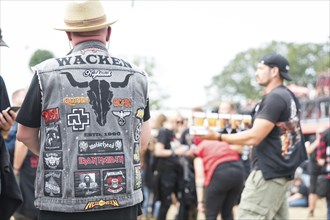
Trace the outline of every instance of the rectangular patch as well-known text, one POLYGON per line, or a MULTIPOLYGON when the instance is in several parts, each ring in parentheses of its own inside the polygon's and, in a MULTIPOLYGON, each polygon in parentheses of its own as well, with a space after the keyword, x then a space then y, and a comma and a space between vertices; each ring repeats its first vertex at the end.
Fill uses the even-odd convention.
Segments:
POLYGON ((110 153, 123 152, 123 143, 122 139, 106 139, 102 140, 82 140, 78 142, 79 153, 81 154, 98 153, 110 153))
POLYGON ((115 168, 123 168, 125 165, 125 158, 124 154, 118 154, 114 155, 90 155, 78 156, 77 162, 78 164, 78 169, 96 169, 115 168))
POLYGON ((136 166, 135 168, 134 166, 134 190, 140 189, 142 187, 142 183, 141 168, 140 166, 136 166))
POLYGON ((45 170, 48 170, 63 169, 63 152, 61 151, 54 151, 52 152, 43 152, 43 158, 44 166, 45 170))
POLYGON ((133 163, 135 164, 139 164, 140 162, 140 147, 139 143, 134 143, 133 159, 133 163))
POLYGON ((78 197, 82 197, 97 196, 101 195, 101 185, 100 172, 98 171, 82 171, 84 172, 79 171, 74 173, 74 180, 75 196, 78 197))
POLYGON ((60 171, 45 171, 44 178, 44 195, 50 197, 62 197, 62 172, 60 171))
POLYGON ((60 126, 57 124, 52 124, 54 125, 49 125, 45 127, 45 133, 46 135, 44 148, 46 149, 44 150, 61 150, 62 148, 62 143, 60 131, 60 126))
POLYGON ((119 170, 109 170, 103 171, 103 191, 105 195, 109 195, 125 193, 126 191, 126 171, 123 169, 119 170))
POLYGON ((41 113, 44 119, 46 124, 57 121, 60 119, 59 108, 55 108, 51 109, 46 109, 41 112, 43 113, 41 113))
POLYGON ((100 199, 102 200, 91 201, 87 202, 85 206, 84 210, 88 210, 95 209, 95 210, 106 209, 108 207, 120 207, 120 205, 117 199, 105 200, 100 199))

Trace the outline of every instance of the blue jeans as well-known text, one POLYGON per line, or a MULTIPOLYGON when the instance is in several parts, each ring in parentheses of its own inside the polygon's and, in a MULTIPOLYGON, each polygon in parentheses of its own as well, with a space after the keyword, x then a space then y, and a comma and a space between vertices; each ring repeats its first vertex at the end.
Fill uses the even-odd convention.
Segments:
POLYGON ((289 201, 289 206, 292 207, 308 207, 308 198, 306 197, 298 199, 291 201, 289 201))

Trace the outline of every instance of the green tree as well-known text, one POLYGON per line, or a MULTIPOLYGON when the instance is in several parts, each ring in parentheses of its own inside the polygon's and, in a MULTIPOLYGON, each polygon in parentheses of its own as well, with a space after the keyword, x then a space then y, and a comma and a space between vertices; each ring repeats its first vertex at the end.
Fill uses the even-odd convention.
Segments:
POLYGON ((148 75, 149 79, 149 95, 150 99, 149 106, 151 110, 158 110, 162 108, 163 108, 163 102, 169 97, 165 91, 165 90, 160 87, 158 83, 155 79, 154 71, 155 65, 155 59, 152 57, 145 57, 137 56, 133 59, 133 63, 138 66, 144 69, 148 75))
POLYGON ((289 73, 294 80, 289 82, 302 86, 314 86, 316 81, 318 72, 328 69, 330 65, 329 43, 321 44, 315 44, 311 43, 301 44, 278 42, 274 41, 259 48, 253 48, 238 54, 224 68, 220 73, 212 78, 212 83, 206 87, 208 97, 212 97, 212 99, 208 100, 208 105, 217 105, 222 100, 227 100, 229 99, 236 102, 240 102, 243 100, 260 98, 262 89, 255 81, 255 73, 256 65, 260 58, 266 54, 272 52, 281 54, 289 59, 290 67, 289 73))
POLYGON ((47 50, 43 50, 39 49, 35 51, 32 55, 29 62, 29 68, 32 69, 30 68, 50 58, 54 58, 54 57, 53 53, 47 50))

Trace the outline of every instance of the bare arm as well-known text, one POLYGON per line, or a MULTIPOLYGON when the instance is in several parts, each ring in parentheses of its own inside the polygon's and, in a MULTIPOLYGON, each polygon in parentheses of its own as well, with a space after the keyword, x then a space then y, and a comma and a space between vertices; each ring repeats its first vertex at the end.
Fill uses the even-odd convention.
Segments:
MULTIPOLYGON (((251 129, 237 133, 233 134, 221 134, 221 140, 226 142, 230 144, 243 145, 249 145, 251 146, 259 144, 271 131, 274 127, 274 123, 270 121, 265 119, 257 118, 254 122, 253 126, 251 129)), ((209 133, 203 138, 207 139, 216 140, 220 140, 220 134, 209 129, 209 133)))
POLYGON ((201 158, 197 157, 194 160, 195 179, 196 187, 196 191, 198 203, 198 211, 204 211, 203 202, 204 204, 204 180, 205 182, 204 171, 203 161, 201 158))
POLYGON ((151 131, 150 124, 150 120, 146 120, 148 121, 143 122, 142 126, 141 137, 141 149, 146 149, 148 146, 149 142, 151 138, 151 131))
POLYGON ((34 154, 39 155, 40 150, 39 137, 39 128, 34 128, 23 126, 25 125, 18 124, 17 139, 19 141, 23 142, 34 154))
POLYGON ((165 147, 163 143, 159 142, 158 141, 155 145, 155 149, 154 153, 156 157, 170 157, 173 153, 174 152, 170 149, 165 149, 165 147))
POLYGON ((18 175, 19 171, 20 170, 26 156, 28 151, 28 148, 21 142, 16 140, 15 145, 14 159, 13 166, 15 174, 18 175))

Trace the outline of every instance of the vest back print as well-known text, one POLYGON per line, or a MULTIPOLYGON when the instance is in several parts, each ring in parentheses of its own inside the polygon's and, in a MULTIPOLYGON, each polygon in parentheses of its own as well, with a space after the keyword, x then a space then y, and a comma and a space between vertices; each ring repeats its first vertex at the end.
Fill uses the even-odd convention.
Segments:
POLYGON ((39 166, 37 180, 38 193, 36 203, 37 207, 44 210, 50 209, 54 211, 74 212, 102 210, 131 206, 142 201, 140 163, 140 136, 144 113, 144 109, 147 104, 147 81, 145 73, 121 59, 110 56, 100 43, 94 43, 93 47, 84 42, 68 56, 49 60, 37 66, 42 95, 41 153, 42 162, 39 166))

